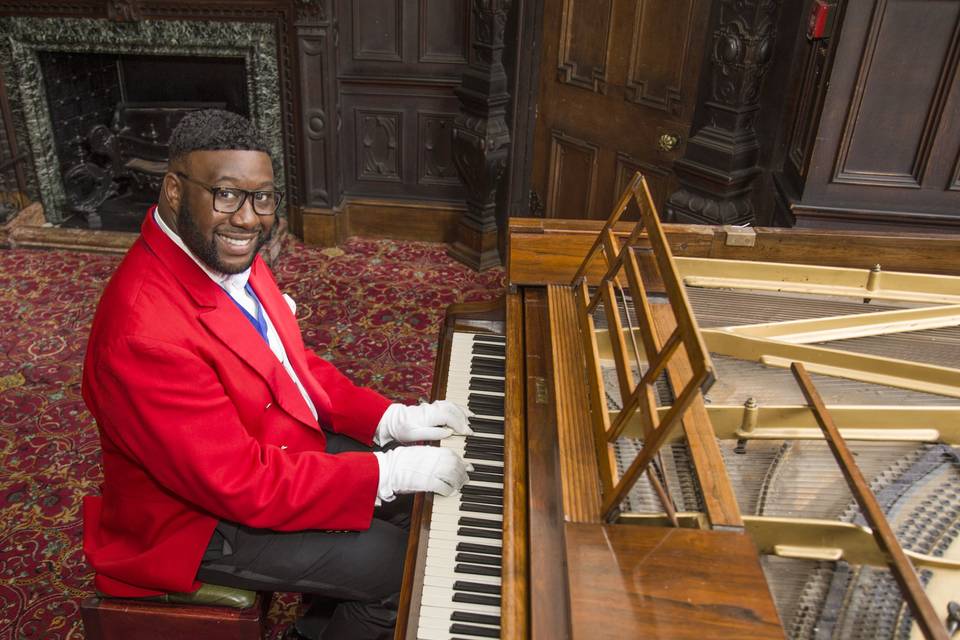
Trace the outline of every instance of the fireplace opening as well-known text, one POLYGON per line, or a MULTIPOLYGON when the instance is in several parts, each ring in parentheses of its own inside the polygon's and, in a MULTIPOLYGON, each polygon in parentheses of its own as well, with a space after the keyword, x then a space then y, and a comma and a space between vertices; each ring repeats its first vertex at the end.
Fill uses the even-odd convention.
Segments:
POLYGON ((130 231, 138 231, 147 207, 155 202, 166 166, 169 136, 181 118, 194 109, 223 108, 250 117, 246 67, 242 58, 201 57, 38 51, 54 138, 54 144, 66 196, 68 217, 63 226, 130 231))

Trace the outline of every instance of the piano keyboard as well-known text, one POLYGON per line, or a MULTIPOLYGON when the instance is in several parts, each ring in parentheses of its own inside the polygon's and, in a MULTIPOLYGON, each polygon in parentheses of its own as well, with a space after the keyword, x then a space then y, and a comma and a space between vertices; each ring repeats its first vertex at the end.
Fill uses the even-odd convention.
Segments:
POLYGON ((452 436, 441 441, 440 446, 453 449, 475 468, 460 493, 450 497, 434 496, 427 549, 417 638, 421 640, 445 640, 500 637, 500 605, 503 485, 505 338, 501 336, 466 333, 453 333, 445 398, 470 409, 474 416, 470 420, 474 436, 452 436))

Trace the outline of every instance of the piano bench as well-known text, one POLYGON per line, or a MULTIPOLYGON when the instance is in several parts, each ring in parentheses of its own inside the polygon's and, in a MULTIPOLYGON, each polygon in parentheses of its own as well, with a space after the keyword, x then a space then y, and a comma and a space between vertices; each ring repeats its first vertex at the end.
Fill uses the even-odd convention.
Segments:
POLYGON ((147 598, 116 598, 98 594, 82 601, 81 612, 86 640, 192 640, 201 638, 205 640, 262 640, 266 617, 272 594, 268 592, 261 593, 212 585, 203 585, 196 593, 172 594, 147 598))

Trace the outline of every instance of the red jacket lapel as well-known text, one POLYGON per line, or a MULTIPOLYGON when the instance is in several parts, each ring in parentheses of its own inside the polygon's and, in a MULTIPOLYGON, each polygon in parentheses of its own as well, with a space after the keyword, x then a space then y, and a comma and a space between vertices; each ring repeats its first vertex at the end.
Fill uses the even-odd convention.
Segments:
MULTIPOLYGON (((145 242, 198 306, 198 320, 219 340, 249 366, 268 384, 278 404, 289 414, 313 429, 320 429, 294 382, 265 342, 221 287, 217 284, 159 228, 153 218, 152 208, 144 220, 141 232, 145 242)), ((287 352, 308 392, 313 392, 302 372, 307 369, 302 364, 302 343, 295 320, 287 321, 291 315, 271 277, 258 277, 254 283, 254 271, 267 272, 266 265, 260 265, 261 259, 257 255, 251 275, 251 283, 281 338, 287 352), (282 310, 277 307, 276 298, 283 306, 282 310), (294 342, 301 344, 298 352, 294 342), (295 333, 295 340, 289 336, 295 333)), ((321 399, 329 405, 329 400, 324 393, 321 399)), ((319 398, 311 393, 315 402, 319 398)))

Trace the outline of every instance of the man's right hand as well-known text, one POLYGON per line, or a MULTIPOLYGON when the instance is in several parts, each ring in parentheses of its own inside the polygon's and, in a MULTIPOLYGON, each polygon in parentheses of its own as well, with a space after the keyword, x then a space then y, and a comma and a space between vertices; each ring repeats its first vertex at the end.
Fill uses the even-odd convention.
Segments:
POLYGON ((382 501, 391 501, 398 494, 426 491, 438 493, 444 496, 449 496, 458 491, 468 479, 467 472, 473 470, 471 465, 467 464, 452 450, 440 447, 426 446, 401 446, 385 452, 375 452, 380 466, 380 474, 378 496, 382 501))

